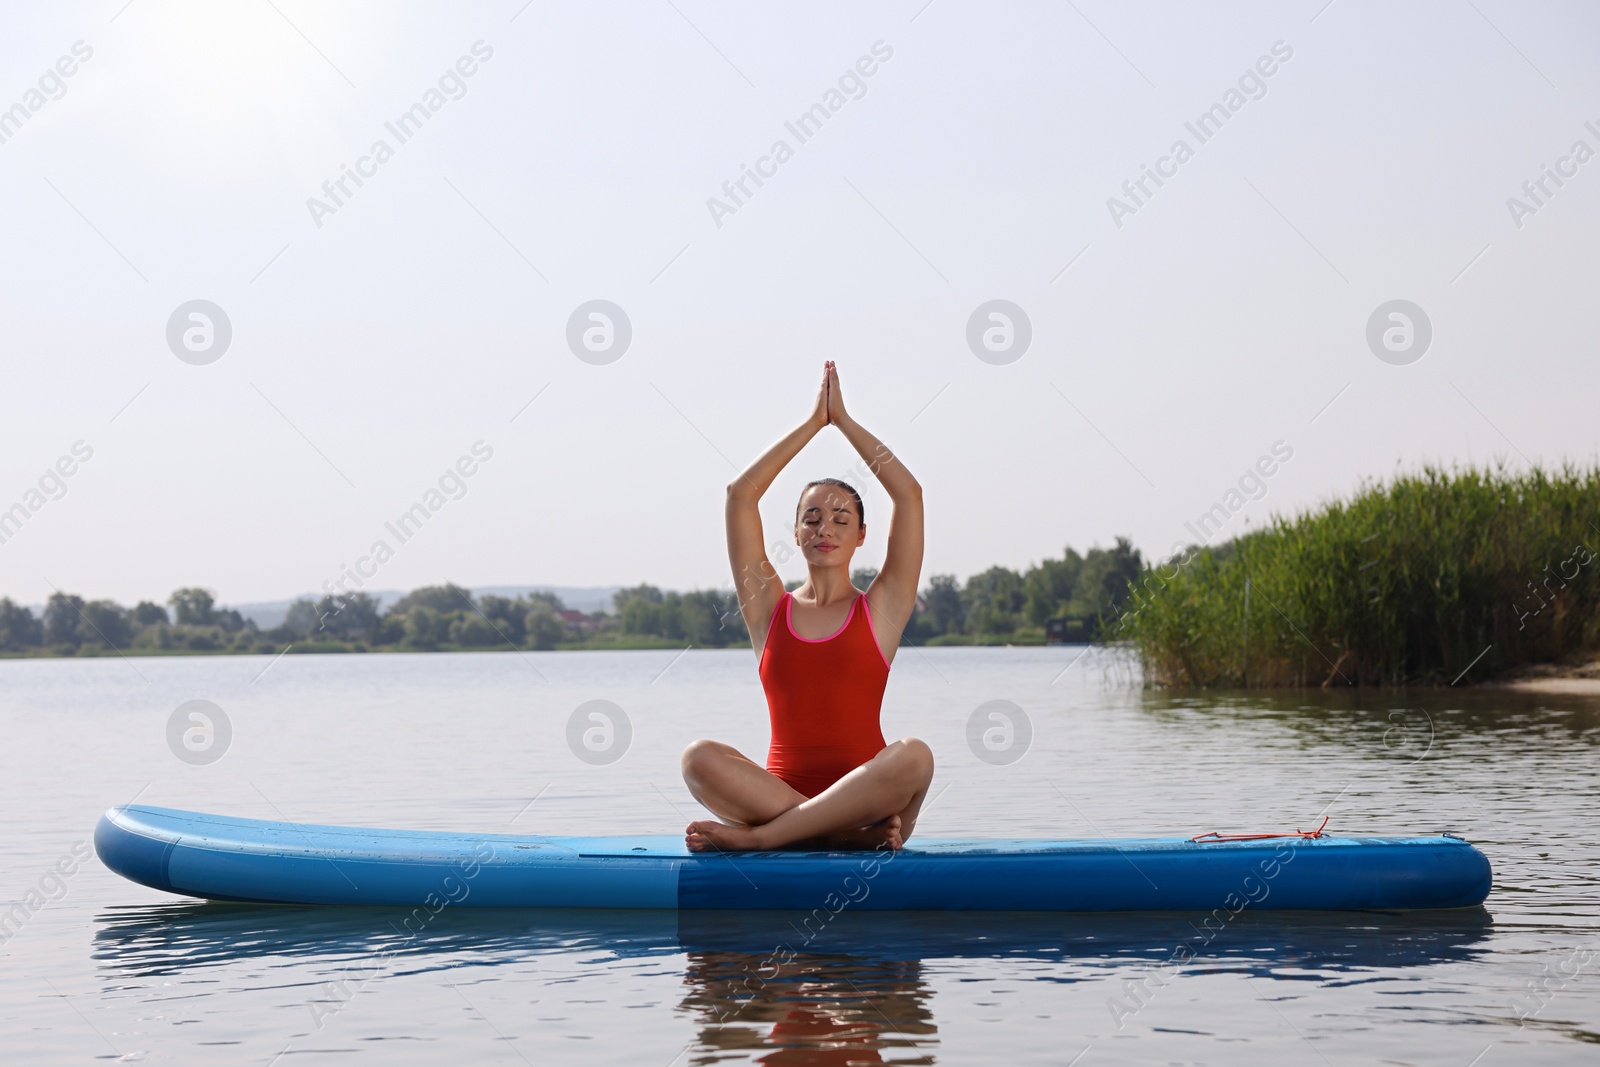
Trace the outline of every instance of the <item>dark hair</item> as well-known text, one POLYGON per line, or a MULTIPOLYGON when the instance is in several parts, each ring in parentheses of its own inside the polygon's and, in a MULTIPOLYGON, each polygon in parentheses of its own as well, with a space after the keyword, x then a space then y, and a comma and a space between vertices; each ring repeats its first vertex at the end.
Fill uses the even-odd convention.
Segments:
MULTIPOLYGON (((839 479, 830 477, 826 477, 809 482, 802 490, 801 495, 802 501, 806 491, 818 485, 830 485, 843 488, 850 494, 855 503, 860 524, 865 526, 864 513, 864 507, 861 496, 854 487, 839 479)), ((800 501, 797 501, 796 516, 796 525, 800 522, 800 501)))

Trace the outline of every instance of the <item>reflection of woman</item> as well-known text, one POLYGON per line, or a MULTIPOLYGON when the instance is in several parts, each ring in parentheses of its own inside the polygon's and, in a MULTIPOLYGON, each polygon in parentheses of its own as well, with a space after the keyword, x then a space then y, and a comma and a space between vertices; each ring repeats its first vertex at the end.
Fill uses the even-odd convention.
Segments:
POLYGON ((835 366, 829 360, 812 416, 764 453, 728 487, 726 514, 728 548, 736 585, 769 706, 772 734, 766 769, 727 744, 700 739, 687 746, 682 761, 685 783, 698 800, 725 821, 694 821, 685 832, 690 850, 770 849, 801 842, 829 848, 899 848, 910 835, 934 771, 929 747, 916 737, 885 744, 879 725, 881 700, 900 636, 914 605, 924 549, 921 486, 891 452, 845 412, 835 366), (834 478, 806 485, 797 508, 795 536, 808 568, 808 579, 790 595, 765 555, 757 502, 779 473, 822 428, 836 425, 880 479, 894 504, 883 567, 864 594, 852 585, 850 559, 865 539, 864 509, 857 490, 834 478))
POLYGON ((690 1063, 721 1062, 735 1051, 769 1067, 806 1064, 820 1065, 931 1064, 937 1031, 928 1004, 931 992, 922 979, 920 961, 870 961, 835 953, 803 955, 769 975, 762 955, 741 952, 690 950, 685 977, 690 990, 681 1005, 699 1015, 698 1055, 687 1058, 690 1063))

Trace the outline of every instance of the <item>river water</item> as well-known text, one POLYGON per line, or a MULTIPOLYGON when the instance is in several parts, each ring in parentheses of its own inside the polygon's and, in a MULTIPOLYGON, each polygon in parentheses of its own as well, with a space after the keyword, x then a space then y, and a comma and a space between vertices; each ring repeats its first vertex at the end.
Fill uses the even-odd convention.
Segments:
POLYGON ((917 836, 1137 837, 1310 827, 1326 812, 1334 834, 1462 834, 1486 851, 1496 882, 1485 908, 1437 913, 1241 913, 1186 966, 1166 964, 1201 917, 1187 914, 840 914, 792 965, 751 987, 745 980, 792 932, 788 915, 445 909, 417 936, 406 936, 394 910, 207 905, 134 886, 82 855, 101 811, 128 802, 306 822, 541 834, 676 833, 701 813, 679 781, 677 754, 694 737, 720 738, 761 759, 767 739, 765 708, 750 651, 511 653, 0 661, 1 900, 20 902, 0 934, 0 1053, 6 1062, 52 1065, 116 1059, 163 1064, 853 1064, 1369 1063, 1481 1065, 1595 1062, 1600 1049, 1600 700, 1439 689, 1378 694, 1178 695, 1141 692, 1127 663, 1108 651, 1064 649, 901 649, 883 711, 886 737, 921 736, 933 746, 939 767, 917 836), (568 739, 572 714, 589 701, 610 701, 624 713, 599 755, 568 739), (183 741, 168 726, 180 704, 213 701, 230 727, 183 741), (994 709, 1009 709, 1012 729, 995 734, 994 709))

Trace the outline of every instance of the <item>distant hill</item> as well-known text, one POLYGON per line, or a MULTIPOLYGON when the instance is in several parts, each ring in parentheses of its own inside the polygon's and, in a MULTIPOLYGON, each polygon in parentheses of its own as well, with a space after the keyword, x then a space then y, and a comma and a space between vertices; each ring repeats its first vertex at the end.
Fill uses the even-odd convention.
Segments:
MULTIPOLYGON (((474 587, 470 591, 475 598, 485 595, 512 597, 537 592, 554 593, 570 609, 588 612, 613 610, 613 595, 624 587, 619 586, 597 587, 575 587, 524 585, 474 587)), ((263 630, 272 629, 283 622, 295 597, 277 601, 220 605, 237 610, 263 630)), ((368 592, 386 609, 404 596, 409 591, 384 590, 368 592)), ((319 600, 322 594, 304 593, 304 599, 319 600)))

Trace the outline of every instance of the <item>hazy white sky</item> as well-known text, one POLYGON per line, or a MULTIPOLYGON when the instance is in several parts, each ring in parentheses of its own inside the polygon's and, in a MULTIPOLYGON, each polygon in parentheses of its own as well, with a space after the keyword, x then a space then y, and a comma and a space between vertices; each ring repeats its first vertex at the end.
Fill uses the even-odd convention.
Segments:
MULTIPOLYGON (((0 424, 0 509, 19 505, 0 550, 0 593, 37 604, 55 588, 130 602, 201 583, 233 603, 315 590, 382 540, 393 550, 368 587, 495 583, 727 585, 721 493, 731 474, 808 413, 824 358, 836 359, 851 412, 900 454, 927 490, 927 574, 1017 566, 1123 535, 1161 555, 1279 441, 1291 451, 1226 532, 1425 462, 1589 462, 1596 455, 1600 82, 1592 55, 1600 9, 1583 3, 1053 3, 715 4, 702 2, 409 4, 107 2, 5 5, 0 43, 0 303, 5 415, 0 424), (968 318, 991 299, 1022 308, 1033 339, 1011 363, 981 360, 968 343, 968 318), (568 346, 568 318, 589 300, 613 301, 631 322, 631 344, 608 364, 568 346), (169 318, 194 299, 220 306, 232 329, 221 358, 188 363, 168 343, 169 318), (1380 359, 1368 343, 1368 319, 1396 299, 1426 314, 1432 343, 1380 359), (479 457, 404 544, 387 528, 479 443, 479 457), (769 175, 732 200, 722 188, 758 166, 769 175), (820 103, 810 132, 787 127, 820 103)), ((786 539, 797 489, 807 478, 850 471, 854 455, 831 429, 803 454, 763 501, 771 540, 786 539)), ((865 564, 881 560, 886 497, 868 486, 865 564)))

